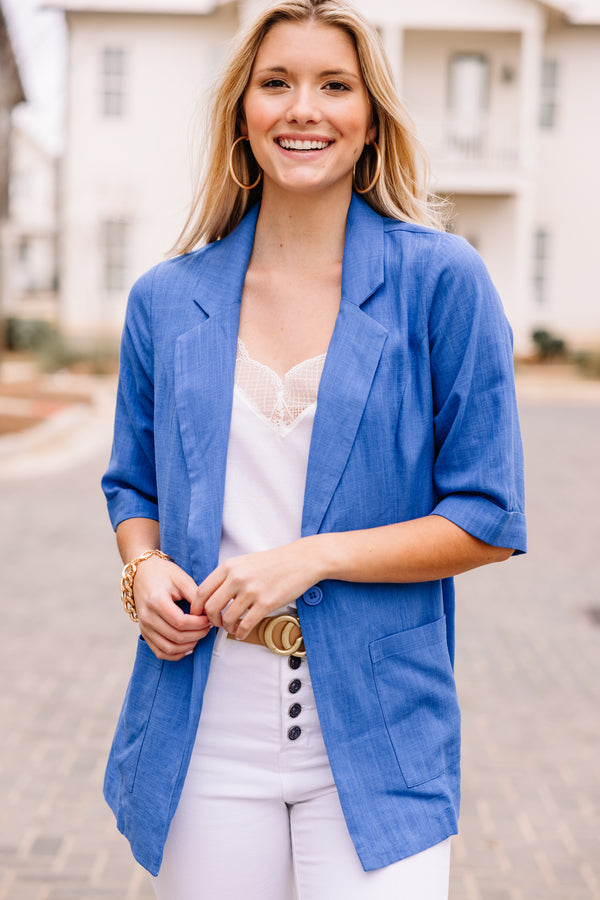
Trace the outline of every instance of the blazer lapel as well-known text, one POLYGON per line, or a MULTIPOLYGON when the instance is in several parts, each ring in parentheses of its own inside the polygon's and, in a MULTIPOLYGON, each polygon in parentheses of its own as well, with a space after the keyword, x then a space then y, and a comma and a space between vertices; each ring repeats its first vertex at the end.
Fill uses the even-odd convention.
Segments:
MULTIPOLYGON (((205 321, 178 337, 175 366, 175 392, 185 458, 190 477, 191 493, 189 520, 194 576, 201 580, 217 563, 221 532, 226 463, 231 414, 241 294, 253 244, 258 208, 252 209, 233 233, 199 257, 196 287, 191 296, 206 315, 205 321)), ((361 305, 383 284, 383 219, 354 195, 349 210, 343 265, 341 304, 321 379, 309 458, 303 513, 302 534, 318 532, 351 451, 388 331, 361 309, 361 305)))
POLYGON ((182 334, 177 340, 175 360, 175 394, 184 453, 190 479, 191 497, 188 528, 194 573, 199 580, 211 571, 217 563, 220 540, 227 453, 231 416, 237 341, 241 297, 245 275, 251 253, 258 210, 254 208, 234 232, 199 256, 196 286, 191 297, 202 309, 207 317, 201 324, 182 334))
POLYGON ((322 375, 310 451, 304 501, 302 531, 303 535, 315 534, 320 528, 351 451, 387 335, 386 329, 362 310, 361 305, 383 284, 383 219, 354 195, 349 210, 343 264, 341 304, 322 375))

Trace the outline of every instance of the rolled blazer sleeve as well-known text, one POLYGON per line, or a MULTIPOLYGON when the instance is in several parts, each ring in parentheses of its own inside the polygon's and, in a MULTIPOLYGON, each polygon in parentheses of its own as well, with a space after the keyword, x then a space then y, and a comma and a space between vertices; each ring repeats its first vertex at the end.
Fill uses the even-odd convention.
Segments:
POLYGON ((526 552, 526 531, 524 511, 523 458, 515 393, 512 351, 512 334, 491 279, 478 254, 464 241, 459 239, 443 249, 446 254, 431 293, 428 334, 433 391, 435 448, 434 483, 438 501, 433 513, 447 518, 474 536, 492 545, 526 552))
POLYGON ((121 345, 119 380, 117 395, 114 436, 110 462, 102 481, 102 486, 106 496, 111 523, 115 529, 121 521, 134 517, 143 517, 158 520, 158 510, 154 442, 154 392, 153 347, 151 321, 151 304, 153 273, 152 269, 134 284, 129 297, 121 345))

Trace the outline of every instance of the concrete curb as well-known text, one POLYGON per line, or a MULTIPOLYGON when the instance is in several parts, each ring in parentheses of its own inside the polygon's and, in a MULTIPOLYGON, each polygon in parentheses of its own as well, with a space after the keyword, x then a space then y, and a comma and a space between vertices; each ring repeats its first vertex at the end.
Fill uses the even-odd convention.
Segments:
POLYGON ((529 372, 517 373, 516 379, 517 401, 529 404, 533 403, 556 404, 566 403, 576 405, 600 405, 600 380, 578 378, 571 375, 565 375, 548 370, 547 372, 529 372))
MULTIPOLYGON (((87 393, 93 401, 89 404, 75 403, 52 415, 44 421, 21 432, 0 437, 0 479, 41 476, 62 470, 104 452, 107 460, 111 442, 116 386, 116 378, 99 379, 80 375, 74 382, 80 393, 87 393)), ((600 406, 600 381, 580 379, 557 371, 517 372, 517 396, 520 405, 559 405, 600 406)))
POLYGON ((80 382, 91 399, 91 403, 73 403, 38 424, 20 432, 0 437, 0 479, 39 476, 63 470, 86 460, 104 451, 108 460, 114 412, 116 379, 104 379, 82 378, 80 382))

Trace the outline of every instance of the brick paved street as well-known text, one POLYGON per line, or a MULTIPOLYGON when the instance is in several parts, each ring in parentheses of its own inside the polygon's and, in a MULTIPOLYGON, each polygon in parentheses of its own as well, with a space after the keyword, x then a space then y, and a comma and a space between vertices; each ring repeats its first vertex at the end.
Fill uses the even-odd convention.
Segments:
POLYGON ((457 669, 464 725, 462 834, 454 846, 451 900, 589 900, 600 897, 600 621, 599 584, 600 406, 535 403, 524 399, 520 407, 527 455, 529 554, 505 564, 465 575, 459 580, 457 669))
MULTIPOLYGON (((548 391, 530 384, 521 404, 527 455, 530 555, 459 579, 457 670, 464 720, 464 796, 460 835, 453 852, 451 900, 600 900, 600 594, 599 589, 600 391, 548 391)), ((0 456, 1 673, 0 812, 0 900, 136 900, 153 897, 144 873, 135 865, 100 796, 103 767, 134 650, 133 629, 120 608, 117 588, 120 566, 97 483, 108 452, 104 419, 74 454, 55 446, 52 464, 45 465, 43 454, 28 462, 27 451, 0 456), (66 470, 55 462, 66 453, 66 470)))

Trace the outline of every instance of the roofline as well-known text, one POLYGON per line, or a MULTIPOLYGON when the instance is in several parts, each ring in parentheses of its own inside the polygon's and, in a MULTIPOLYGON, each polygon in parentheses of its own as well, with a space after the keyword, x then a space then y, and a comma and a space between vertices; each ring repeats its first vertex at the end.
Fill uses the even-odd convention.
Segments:
POLYGON ((7 21, 0 2, 0 32, 5 32, 6 40, 4 50, 7 55, 7 62, 11 67, 14 80, 15 90, 9 101, 12 107, 27 101, 27 99, 21 77, 18 62, 15 54, 8 21, 7 21))
POLYGON ((145 7, 141 8, 130 0, 115 0, 109 5, 101 0, 43 0, 41 8, 62 10, 66 13, 120 14, 133 15, 209 15, 225 4, 229 0, 199 0, 195 3, 175 0, 170 3, 154 0, 147 0, 145 7))
POLYGON ((541 5, 561 14, 568 23, 575 26, 595 26, 600 25, 600 11, 590 14, 578 9, 578 3, 574 0, 535 0, 541 5))
MULTIPOLYGON (((146 0, 145 7, 140 8, 133 0, 43 0, 42 7, 76 13, 150 15, 210 15, 232 0, 173 0, 169 3, 164 0, 146 0)), ((532 0, 539 5, 558 13, 564 17, 565 21, 574 26, 589 26, 600 25, 600 11, 592 14, 579 10, 577 0, 532 0)))
POLYGON ((12 122, 11 126, 13 134, 26 141, 35 148, 38 153, 54 163, 58 162, 61 157, 60 152, 50 149, 38 135, 26 124, 25 125, 17 119, 12 122))

